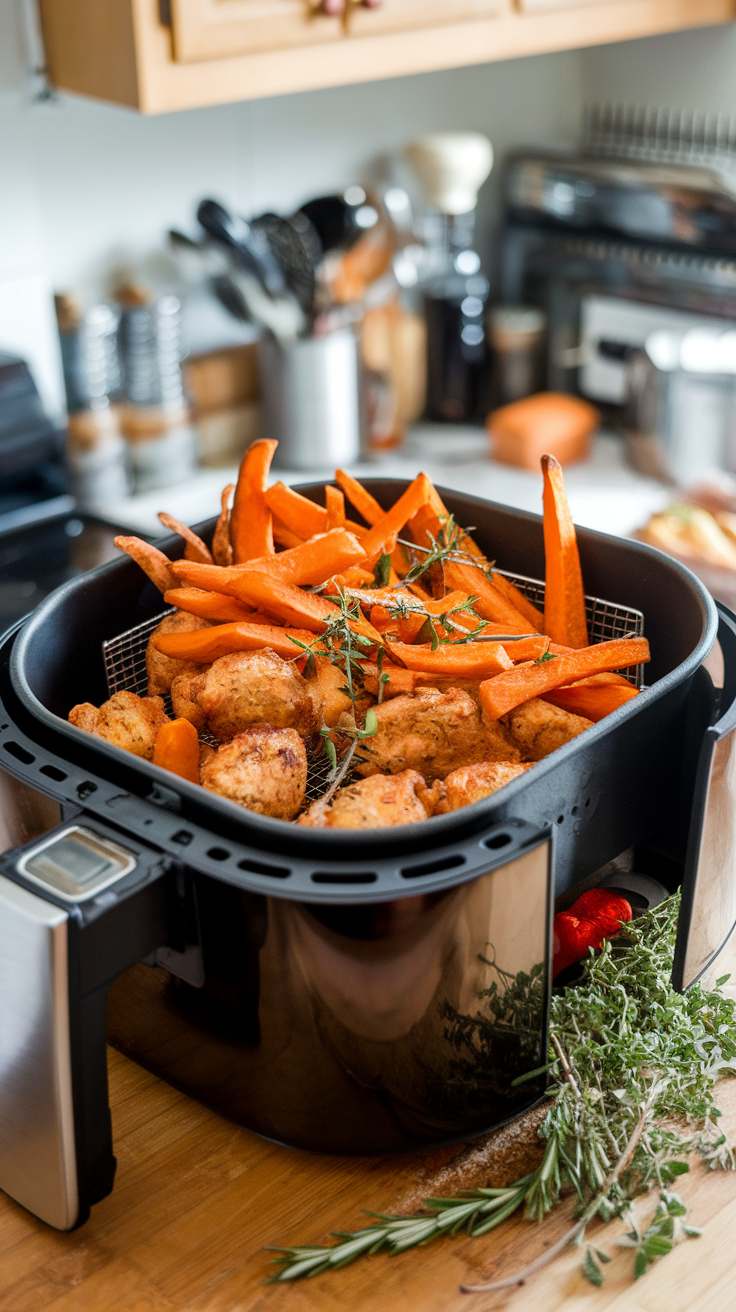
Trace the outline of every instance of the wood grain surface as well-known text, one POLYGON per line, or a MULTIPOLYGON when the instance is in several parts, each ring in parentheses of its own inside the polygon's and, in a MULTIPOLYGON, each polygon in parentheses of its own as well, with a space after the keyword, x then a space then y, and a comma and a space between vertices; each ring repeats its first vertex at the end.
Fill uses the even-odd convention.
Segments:
MULTIPOLYGON (((264 1245, 324 1242, 332 1229, 361 1227, 361 1208, 411 1210, 423 1194, 510 1179, 534 1159, 537 1113, 469 1147, 401 1157, 366 1159, 327 1158, 286 1149, 260 1139, 218 1117, 110 1049, 110 1087, 118 1176, 113 1194, 95 1207, 87 1224, 72 1234, 55 1233, 0 1194, 0 1309, 7 1312, 209 1312, 395 1312, 418 1309, 422 1312, 602 1312, 695 1312, 735 1306, 733 1258, 736 1233, 736 1173, 704 1173, 699 1167, 682 1180, 680 1191, 692 1205, 692 1223, 705 1227, 702 1238, 686 1242, 634 1285, 630 1282, 631 1254, 613 1247, 621 1223, 595 1227, 595 1243, 613 1254, 603 1290, 594 1290, 579 1274, 580 1252, 570 1249, 526 1286, 501 1295, 461 1295, 459 1282, 508 1274, 532 1259, 558 1238, 569 1220, 569 1204, 539 1227, 516 1219, 480 1240, 444 1240, 397 1258, 379 1255, 338 1272, 296 1284, 264 1287, 270 1261, 264 1245)), ((736 1081, 721 1086, 726 1132, 736 1133, 736 1081)))

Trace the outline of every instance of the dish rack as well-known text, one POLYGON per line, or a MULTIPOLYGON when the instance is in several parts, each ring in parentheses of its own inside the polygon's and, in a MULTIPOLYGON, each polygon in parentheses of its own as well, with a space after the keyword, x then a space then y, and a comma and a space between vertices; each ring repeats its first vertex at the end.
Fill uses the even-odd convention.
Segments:
MULTIPOLYGON (((146 651, 150 635, 166 615, 174 613, 171 608, 102 643, 102 648, 109 696, 124 690, 145 696, 147 690, 146 651)), ((644 618, 643 612, 591 596, 586 596, 586 613, 589 635, 593 643, 629 636, 643 636, 644 618)), ((308 775, 305 804, 309 804, 322 796, 329 786, 332 767, 321 746, 316 751, 308 751, 308 775)), ((502 575, 515 585, 534 606, 543 611, 545 590, 545 582, 499 569, 502 575)), ((620 672, 640 690, 643 686, 643 666, 639 665, 620 672)), ((199 735, 202 741, 218 747, 219 741, 204 731, 199 735)), ((164 700, 168 715, 173 712, 168 695, 164 700)), ((346 784, 351 781, 352 771, 345 779, 346 784)))

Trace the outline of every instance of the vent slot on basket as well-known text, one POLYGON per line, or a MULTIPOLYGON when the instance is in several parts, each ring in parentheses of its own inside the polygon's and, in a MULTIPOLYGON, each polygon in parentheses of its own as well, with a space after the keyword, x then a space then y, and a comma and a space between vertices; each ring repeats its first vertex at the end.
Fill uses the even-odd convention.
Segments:
POLYGON ((402 868, 401 873, 402 877, 408 879, 422 877, 456 868, 466 863, 466 858, 458 853, 441 857, 429 862, 402 868))

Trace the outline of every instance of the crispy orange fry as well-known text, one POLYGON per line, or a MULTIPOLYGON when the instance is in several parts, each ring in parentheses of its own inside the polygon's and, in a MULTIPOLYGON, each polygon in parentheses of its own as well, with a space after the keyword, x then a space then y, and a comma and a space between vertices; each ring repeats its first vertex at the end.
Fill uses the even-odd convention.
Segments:
POLYGON ((242 459, 235 491, 230 526, 230 533, 235 564, 273 554, 274 549, 271 512, 265 500, 266 483, 272 459, 278 443, 268 439, 259 439, 251 444, 242 459))
MULTIPOLYGON (((518 598, 524 601, 517 589, 506 580, 500 589, 494 581, 500 576, 493 574, 494 582, 490 582, 487 575, 488 565, 476 545, 472 542, 473 552, 469 552, 468 545, 472 540, 466 533, 462 543, 462 552, 476 556, 478 562, 477 566, 469 561, 448 560, 443 564, 444 583, 447 588, 478 597, 475 609, 484 619, 502 624, 507 632, 528 632, 530 626, 537 631, 542 631, 542 615, 525 601, 523 611, 517 603, 518 598)), ((437 539, 447 518, 447 512, 436 491, 432 486, 432 498, 413 519, 409 527, 413 539, 417 544, 429 547, 432 539, 437 539)))
POLYGON ((116 546, 134 560, 160 591, 164 594, 168 589, 177 587, 177 579, 171 568, 171 563, 167 557, 154 546, 135 536, 118 536, 113 540, 116 546))
POLYGON ((344 527, 346 521, 345 506, 345 500, 343 492, 326 483, 325 488, 326 520, 326 526, 328 530, 336 528, 344 527))
MULTIPOLYGON (((281 482, 277 482, 268 489, 265 495, 266 501, 272 512, 286 528, 304 540, 326 531, 327 523, 327 510, 281 482)), ((364 526, 347 520, 345 524, 346 529, 361 540, 368 533, 364 526)))
POLYGON ((244 596, 238 582, 255 573, 266 573, 271 577, 296 586, 312 586, 324 583, 336 573, 362 559, 364 555, 361 545, 352 534, 343 529, 336 529, 272 556, 250 561, 246 565, 234 566, 227 569, 200 565, 194 562, 180 561, 175 563, 175 574, 187 583, 212 591, 218 591, 240 598, 244 596))
POLYGON ((223 621, 251 620, 254 613, 253 608, 226 595, 193 587, 173 588, 164 594, 164 601, 169 605, 210 620, 223 621))
MULTIPOLYGON (((417 681, 423 676, 416 671, 399 667, 385 661, 382 670, 382 676, 388 676, 388 680, 382 680, 380 685, 383 689, 383 698, 386 699, 403 694, 411 695, 415 692, 417 681)), ((366 692, 374 696, 379 694, 379 680, 378 665, 367 662, 361 662, 364 675, 363 686, 366 692)), ((428 678, 435 677, 427 673, 428 678)))
POLYGON ((179 534, 185 541, 185 559, 202 563, 210 564, 214 563, 212 554, 205 544, 192 529, 181 523, 173 517, 164 512, 159 512, 158 517, 162 524, 173 532, 179 534))
POLYGON ((638 691, 631 683, 625 682, 604 684, 581 683, 557 689, 544 695, 545 700, 562 709, 597 722, 637 695, 638 691))
POLYGON ((229 500, 235 484, 228 484, 223 490, 221 497, 221 512, 214 531, 212 543, 212 555, 216 565, 226 567, 233 564, 233 555, 229 527, 230 521, 229 500))
POLYGON ((193 724, 183 718, 178 718, 163 725, 156 736, 153 755, 153 763, 193 783, 200 783, 199 772, 200 745, 197 731, 193 724))
POLYGON ((561 466, 552 455, 544 455, 541 462, 544 479, 543 508, 545 556, 545 631, 552 640, 576 649, 588 646, 588 638, 583 583, 575 530, 566 497, 561 466))
MULTIPOLYGON (((250 570, 232 584, 233 595, 291 626, 310 629, 314 632, 322 632, 340 613, 338 606, 321 595, 305 591, 264 571, 250 570)), ((351 625, 353 629, 380 645, 381 638, 367 621, 357 618, 351 625)))
POLYGON ((539 663, 521 665, 482 682, 480 686, 481 704, 486 715, 493 721, 531 698, 541 697, 559 687, 590 675, 648 662, 650 658, 649 645, 645 638, 611 640, 539 663))
POLYGON ((306 540, 288 528, 279 520, 277 516, 272 515, 272 526, 274 542, 278 546, 289 548, 301 545, 306 540))
POLYGON ((313 631, 297 628, 284 628, 242 621, 235 623, 226 623, 212 628, 189 632, 178 632, 156 635, 152 640, 155 647, 165 655, 175 658, 208 664, 231 652, 269 648, 286 660, 303 654, 297 643, 290 641, 291 636, 306 644, 314 641, 313 631))
POLYGON ((384 511, 378 502, 363 485, 342 469, 336 469, 335 474, 336 481, 350 502, 363 517, 370 526, 374 525, 384 516, 384 511))
POLYGON ((394 504, 370 530, 362 540, 362 544, 369 560, 374 563, 382 553, 394 551, 398 534, 428 501, 434 489, 426 474, 421 472, 394 504))
POLYGON ((399 643, 386 639, 386 645, 394 660, 404 664, 406 668, 443 677, 454 676, 461 678, 487 680, 513 668, 513 663, 501 643, 470 643, 458 645, 443 645, 432 651, 429 647, 399 643))
POLYGON ((493 586, 515 607, 529 624, 538 632, 544 632, 544 619, 542 614, 524 595, 514 584, 497 570, 493 570, 491 578, 493 586))

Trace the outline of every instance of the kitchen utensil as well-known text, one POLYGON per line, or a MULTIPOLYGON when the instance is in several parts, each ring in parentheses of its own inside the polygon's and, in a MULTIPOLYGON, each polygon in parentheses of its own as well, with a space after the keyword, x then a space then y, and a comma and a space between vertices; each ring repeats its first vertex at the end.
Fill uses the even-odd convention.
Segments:
POLYGON ((260 376, 263 429, 264 435, 278 441, 277 459, 280 467, 301 470, 324 469, 355 462, 359 456, 362 426, 361 397, 356 336, 350 328, 341 328, 323 336, 300 338, 289 343, 279 342, 272 336, 264 336, 257 344, 260 376))
POLYGON ((254 227, 238 216, 231 215, 224 207, 214 200, 204 200, 198 205, 197 218, 205 231, 228 247, 235 253, 242 268, 258 279, 265 292, 274 297, 283 296, 287 290, 286 280, 282 268, 272 250, 265 232, 254 227))
POLYGON ((298 228, 289 220, 272 213, 266 213, 253 220, 251 227, 254 232, 263 233, 281 269, 286 287, 291 292, 306 315, 310 314, 313 307, 315 287, 314 268, 298 228))
MULTIPOLYGON (((104 699, 107 687, 140 687, 147 635, 161 614, 161 595, 123 558, 61 589, 0 645, 0 758, 8 771, 65 804, 65 822, 46 837, 5 854, 0 881, 2 1040, 0 1186, 59 1229, 70 1228, 111 1188, 113 1169, 105 1078, 105 997, 109 1039, 146 1065, 222 1112, 271 1137, 322 1150, 365 1152, 467 1136, 524 1110, 543 1087, 513 1080, 538 1065, 545 1048, 551 898, 549 852, 553 841, 556 891, 567 889, 634 844, 661 862, 671 886, 682 859, 697 751, 712 709, 712 684, 700 666, 716 635, 715 605, 689 571, 642 545, 579 529, 583 573, 590 590, 619 604, 589 600, 591 631, 597 637, 637 627, 643 611, 652 650, 648 689, 501 791, 469 808, 413 826, 378 831, 308 830, 256 815, 73 727, 64 718, 74 701, 104 699), (494 984, 509 1010, 491 1013, 478 994, 494 984), (496 968, 514 975, 515 991, 508 990, 496 968), (523 1009, 523 1027, 515 1025, 515 998, 523 1009)), ((541 518, 439 489, 459 523, 474 524, 482 549, 513 568, 515 579, 537 605, 543 598, 543 543, 541 518)), ((387 507, 407 485, 391 480, 368 480, 373 495, 387 507)), ((181 548, 174 536, 161 544, 172 558, 181 548)), ((324 489, 308 484, 301 492, 318 500, 324 489)), ((727 675, 724 699, 733 694, 734 675, 727 675)))

